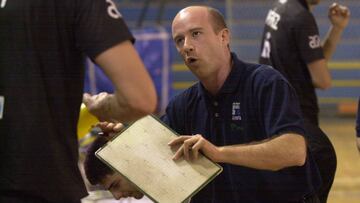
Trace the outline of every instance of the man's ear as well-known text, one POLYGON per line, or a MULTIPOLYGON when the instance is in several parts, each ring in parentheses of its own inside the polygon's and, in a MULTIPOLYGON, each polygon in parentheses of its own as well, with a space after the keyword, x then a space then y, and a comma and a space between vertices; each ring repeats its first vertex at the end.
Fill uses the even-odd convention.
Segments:
POLYGON ((227 28, 225 28, 220 31, 220 32, 223 43, 227 46, 230 44, 230 40, 231 36, 230 30, 227 28))

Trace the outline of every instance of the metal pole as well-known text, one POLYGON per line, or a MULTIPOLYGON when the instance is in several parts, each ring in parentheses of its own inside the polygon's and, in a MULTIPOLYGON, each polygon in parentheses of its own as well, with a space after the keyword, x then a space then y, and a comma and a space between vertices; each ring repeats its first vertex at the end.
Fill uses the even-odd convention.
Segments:
POLYGON ((233 26, 233 0, 226 0, 225 4, 227 5, 225 5, 226 11, 226 22, 229 29, 232 30, 233 26))
POLYGON ((137 23, 137 27, 141 27, 147 12, 149 5, 151 0, 146 0, 144 3, 144 5, 141 12, 137 23))
POLYGON ((162 21, 162 19, 164 11, 165 4, 167 3, 167 0, 161 0, 159 4, 159 11, 157 17, 157 24, 160 25, 161 25, 162 21))

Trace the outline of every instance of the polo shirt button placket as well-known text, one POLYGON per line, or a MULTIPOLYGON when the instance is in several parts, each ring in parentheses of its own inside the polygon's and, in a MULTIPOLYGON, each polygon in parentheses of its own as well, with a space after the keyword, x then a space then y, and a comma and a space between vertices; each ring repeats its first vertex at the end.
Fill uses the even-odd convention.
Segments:
POLYGON ((214 101, 213 104, 215 108, 215 113, 214 114, 215 118, 219 118, 218 107, 217 109, 218 105, 218 102, 216 101, 214 101))
POLYGON ((215 138, 214 140, 217 145, 223 145, 222 141, 221 143, 220 141, 223 139, 220 137, 222 133, 221 134, 220 128, 221 130, 221 125, 219 109, 219 104, 216 100, 212 102, 214 110, 214 124, 213 129, 215 133, 215 138))

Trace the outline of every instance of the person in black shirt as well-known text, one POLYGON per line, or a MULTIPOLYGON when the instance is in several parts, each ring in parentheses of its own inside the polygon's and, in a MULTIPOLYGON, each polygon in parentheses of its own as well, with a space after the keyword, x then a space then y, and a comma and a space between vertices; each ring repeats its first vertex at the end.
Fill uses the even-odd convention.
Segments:
POLYGON ((268 13, 265 27, 262 39, 262 44, 259 63, 267 64, 272 66, 284 75, 295 89, 298 95, 302 112, 305 119, 305 126, 310 144, 310 149, 314 155, 323 180, 323 185, 319 191, 319 195, 321 202, 326 202, 329 191, 332 185, 336 169, 336 155, 333 146, 328 138, 319 127, 318 115, 319 109, 315 92, 315 88, 326 89, 330 87, 331 83, 331 77, 327 65, 334 51, 344 29, 348 24, 350 14, 348 8, 334 3, 329 9, 328 15, 332 25, 323 44, 321 44, 318 28, 311 10, 321 0, 277 0, 273 8, 268 13))
POLYGON ((85 95, 84 101, 92 112, 103 120, 131 121, 154 111, 156 107, 156 93, 150 77, 132 44, 133 37, 112 0, 1 0, 0 15, 0 107, 0 161, 0 202, 60 202, 65 203, 79 202, 87 193, 78 166, 78 145, 76 133, 76 126, 83 94, 84 62, 84 53, 102 68, 115 85, 116 93, 112 95, 102 94, 93 96, 85 95))

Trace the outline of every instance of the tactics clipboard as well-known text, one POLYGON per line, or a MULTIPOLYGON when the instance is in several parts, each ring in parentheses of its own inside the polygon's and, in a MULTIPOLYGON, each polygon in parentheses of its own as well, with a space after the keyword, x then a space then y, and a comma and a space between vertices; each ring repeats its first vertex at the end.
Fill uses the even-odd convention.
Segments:
POLYGON ((178 135, 158 119, 153 116, 149 115, 138 120, 118 134, 104 146, 96 151, 95 155, 106 164, 114 170, 118 172, 135 185, 138 189, 155 202, 167 202, 178 203, 187 201, 192 196, 204 187, 208 183, 221 173, 222 167, 199 153, 199 159, 190 162, 183 159, 174 162, 172 158, 176 150, 169 147, 167 143, 174 139, 178 135))

